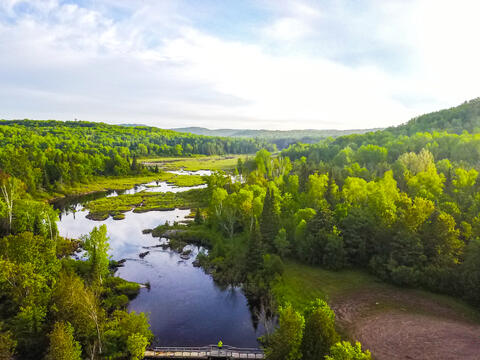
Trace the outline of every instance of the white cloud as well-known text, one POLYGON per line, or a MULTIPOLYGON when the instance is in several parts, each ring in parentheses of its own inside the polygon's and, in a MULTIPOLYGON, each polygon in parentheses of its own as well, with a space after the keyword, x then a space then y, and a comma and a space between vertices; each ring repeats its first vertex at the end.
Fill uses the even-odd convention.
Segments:
POLYGON ((266 36, 279 40, 286 41, 290 41, 298 39, 307 36, 313 32, 309 25, 306 24, 300 20, 293 18, 282 18, 277 20, 271 25, 265 28, 264 31, 266 36))
POLYGON ((405 121, 418 114, 480 95, 478 66, 480 54, 475 42, 480 29, 475 17, 479 9, 474 1, 445 2, 441 1, 398 1, 372 2, 362 10, 349 8, 348 2, 333 2, 322 9, 305 2, 270 2, 263 5, 274 15, 261 26, 258 41, 226 40, 221 33, 214 33, 195 24, 195 14, 186 12, 178 1, 114 1, 93 2, 87 7, 50 0, 44 2, 12 0, 0 0, 0 79, 0 107, 4 118, 40 118, 81 119, 97 121, 146 123, 166 127, 190 125, 213 127, 258 128, 358 128, 387 126, 405 121), (30 12, 19 12, 19 3, 30 5, 30 12), (112 7, 122 12, 122 16, 115 16, 112 7), (400 70, 395 70, 397 62, 403 65, 400 70))

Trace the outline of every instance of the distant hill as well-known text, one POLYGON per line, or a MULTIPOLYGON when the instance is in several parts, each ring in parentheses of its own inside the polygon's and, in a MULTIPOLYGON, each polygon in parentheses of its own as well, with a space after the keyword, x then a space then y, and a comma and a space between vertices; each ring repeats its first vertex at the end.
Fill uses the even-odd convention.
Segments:
POLYGON ((129 127, 150 127, 150 126, 143 124, 127 123, 123 124, 118 124, 118 126, 129 127))
POLYGON ((294 130, 280 131, 282 130, 272 130, 234 129, 216 129, 212 130, 207 128, 199 127, 186 127, 184 128, 178 128, 170 129, 179 132, 201 135, 227 137, 244 138, 260 138, 275 144, 280 149, 286 148, 291 144, 298 142, 305 143, 314 143, 329 137, 336 137, 353 134, 361 134, 382 129, 366 129, 344 130, 316 130, 312 129, 294 130))
POLYGON ((236 137, 249 137, 272 138, 301 138, 308 137, 323 138, 332 136, 333 137, 352 134, 362 134, 367 132, 381 130, 380 128, 376 129, 365 129, 343 130, 316 130, 312 129, 294 130, 288 130, 284 131, 280 130, 268 130, 260 129, 262 130, 244 129, 211 129, 200 127, 186 127, 184 128, 173 128, 172 130, 179 132, 191 133, 199 135, 217 136, 236 137))
POLYGON ((458 106, 422 115, 412 119, 405 124, 387 129, 389 131, 397 134, 412 135, 418 132, 424 132, 445 131, 452 133, 460 134, 465 130, 471 133, 480 133, 480 97, 466 102, 458 106))

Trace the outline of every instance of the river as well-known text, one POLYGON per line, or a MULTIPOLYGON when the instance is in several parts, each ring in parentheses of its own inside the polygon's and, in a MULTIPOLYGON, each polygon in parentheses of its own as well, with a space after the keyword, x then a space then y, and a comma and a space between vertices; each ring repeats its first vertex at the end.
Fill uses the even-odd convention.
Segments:
MULTIPOLYGON (((263 333, 261 328, 255 328, 247 300, 239 288, 220 289, 210 276, 204 273, 202 269, 194 267, 192 263, 201 248, 189 245, 193 255, 187 260, 181 259, 178 253, 155 246, 167 240, 154 238, 149 234, 143 234, 142 230, 152 228, 162 224, 185 220, 190 211, 177 209, 169 211, 156 211, 141 213, 127 212, 124 220, 114 220, 110 217, 104 221, 94 221, 86 218, 88 211, 84 210, 82 204, 95 198, 106 196, 116 196, 120 193, 134 193, 140 191, 185 191, 192 188, 174 186, 165 182, 155 182, 133 188, 123 192, 110 192, 63 199, 55 204, 61 211, 60 219, 57 224, 61 236, 76 238, 88 233, 95 226, 106 224, 109 238, 111 258, 116 260, 127 259, 123 267, 119 268, 116 274, 124 279, 141 283, 149 282, 152 289, 141 289, 140 293, 129 305, 129 311, 144 312, 148 314, 152 330, 155 336, 155 346, 199 346, 216 343, 221 339, 225 344, 242 347, 258 347, 257 337, 263 333), (142 259, 138 255, 147 251, 151 252, 142 259)), ((188 173, 204 175, 209 174, 193 172, 188 173)))

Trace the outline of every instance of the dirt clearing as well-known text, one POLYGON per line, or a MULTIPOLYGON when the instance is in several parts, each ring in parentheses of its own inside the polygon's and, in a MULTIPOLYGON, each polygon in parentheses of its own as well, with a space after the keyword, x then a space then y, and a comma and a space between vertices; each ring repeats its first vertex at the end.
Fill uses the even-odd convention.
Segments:
POLYGON ((362 343, 362 347, 370 350, 375 359, 382 360, 413 359, 438 360, 480 359, 480 327, 478 320, 474 319, 467 313, 459 313, 458 310, 441 301, 426 297, 413 290, 392 289, 391 290, 355 292, 332 301, 332 306, 336 313, 338 325, 349 337, 362 343))

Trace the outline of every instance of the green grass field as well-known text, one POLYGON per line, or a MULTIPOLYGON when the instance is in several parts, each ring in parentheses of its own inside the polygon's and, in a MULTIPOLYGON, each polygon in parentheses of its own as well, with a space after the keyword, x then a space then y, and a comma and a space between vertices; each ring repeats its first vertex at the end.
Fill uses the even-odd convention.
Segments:
POLYGON ((319 298, 329 301, 337 297, 346 295, 357 290, 368 288, 375 290, 375 288, 390 286, 380 282, 374 277, 364 272, 355 270, 331 271, 320 268, 295 262, 285 262, 285 270, 280 281, 275 285, 274 290, 275 296, 279 302, 289 302, 297 308, 302 308, 314 299, 319 298))
POLYGON ((183 169, 188 171, 209 170, 215 171, 219 170, 228 171, 234 169, 240 157, 244 161, 247 157, 251 157, 254 155, 226 155, 222 156, 206 156, 184 157, 164 157, 146 158, 139 160, 144 164, 148 166, 153 166, 157 165, 164 170, 168 170, 183 169))

